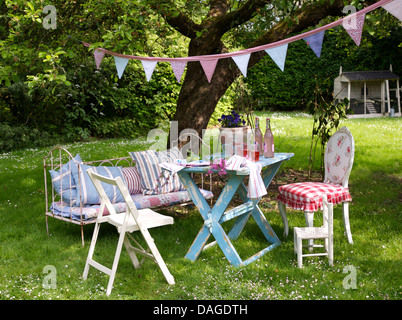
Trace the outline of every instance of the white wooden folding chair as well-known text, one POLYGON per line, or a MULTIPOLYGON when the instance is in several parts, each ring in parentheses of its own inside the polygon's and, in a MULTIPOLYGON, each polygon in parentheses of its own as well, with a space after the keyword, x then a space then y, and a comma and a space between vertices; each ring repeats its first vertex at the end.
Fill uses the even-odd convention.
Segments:
POLYGON ((172 224, 174 218, 157 213, 150 209, 137 209, 125 185, 120 177, 114 179, 105 177, 95 173, 92 169, 88 169, 87 172, 100 196, 101 200, 101 204, 95 225, 94 232, 84 270, 83 277, 86 281, 90 266, 91 266, 109 275, 109 280, 107 288, 106 295, 110 295, 112 288, 123 244, 127 250, 135 268, 139 268, 147 257, 157 263, 168 283, 172 285, 175 284, 174 278, 170 273, 151 236, 147 229, 172 224), (112 268, 110 269, 104 266, 93 259, 94 251, 99 232, 100 226, 102 222, 107 222, 115 226, 120 234, 112 268), (124 198, 127 205, 127 212, 117 214, 112 205, 101 183, 101 182, 117 186, 124 198), (129 233, 140 231, 148 247, 146 251, 129 233), (110 215, 105 217, 103 215, 105 207, 109 210, 110 215), (138 254, 144 257, 140 263, 136 255, 138 254))
POLYGON ((298 261, 298 265, 301 269, 302 265, 302 261, 303 257, 314 256, 328 256, 330 266, 334 265, 333 264, 333 204, 328 202, 327 197, 325 194, 322 196, 323 206, 323 227, 303 227, 305 228, 294 227, 294 251, 297 256, 298 261), (301 240, 306 240, 315 239, 324 239, 324 245, 312 244, 305 245, 305 247, 324 247, 325 251, 324 253, 315 253, 303 254, 302 249, 304 247, 301 240))

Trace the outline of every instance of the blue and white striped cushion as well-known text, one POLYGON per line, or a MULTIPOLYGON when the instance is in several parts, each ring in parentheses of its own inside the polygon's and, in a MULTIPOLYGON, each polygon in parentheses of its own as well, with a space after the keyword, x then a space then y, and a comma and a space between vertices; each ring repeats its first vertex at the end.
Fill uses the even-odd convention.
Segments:
POLYGON ((167 193, 185 190, 177 174, 161 169, 158 163, 168 162, 172 162, 177 159, 181 159, 182 157, 181 153, 177 147, 169 150, 158 152, 151 150, 136 152, 129 152, 130 155, 135 162, 141 177, 141 182, 144 195, 151 195, 167 193))
POLYGON ((58 171, 54 170, 49 170, 52 179, 52 183, 55 191, 61 196, 63 201, 71 205, 75 203, 77 199, 76 192, 76 187, 74 179, 72 174, 72 170, 71 170, 75 163, 74 160, 79 163, 83 163, 81 158, 78 153, 74 158, 74 159, 63 165, 58 171))
MULTIPOLYGON (((100 203, 100 199, 99 195, 86 170, 92 168, 94 172, 109 178, 117 178, 119 175, 125 182, 122 167, 101 166, 96 167, 85 165, 80 165, 80 172, 78 172, 78 166, 73 166, 72 169, 73 176, 77 187, 77 201, 74 206, 80 206, 80 196, 82 205, 91 205, 100 203)), ((108 184, 101 182, 104 189, 112 204, 113 203, 124 202, 124 198, 116 186, 108 184)))

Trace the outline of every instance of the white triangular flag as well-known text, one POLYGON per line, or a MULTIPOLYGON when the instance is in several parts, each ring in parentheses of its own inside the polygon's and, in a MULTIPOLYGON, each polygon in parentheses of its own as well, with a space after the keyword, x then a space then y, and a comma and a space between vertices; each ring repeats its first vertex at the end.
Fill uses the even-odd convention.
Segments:
POLYGON ((250 58, 250 54, 247 54, 243 55, 233 56, 232 58, 235 62, 240 70, 244 76, 245 77, 247 76, 247 72, 248 64, 250 58))
POLYGON ((383 6, 382 7, 397 18, 402 21, 402 0, 395 0, 383 6))
POLYGON ((129 60, 129 59, 119 57, 115 56, 114 57, 114 58, 119 79, 120 79, 126 67, 129 60))
POLYGON ((208 82, 211 82, 212 77, 216 67, 218 60, 218 59, 209 60, 205 59, 204 61, 204 59, 199 61, 204 71, 207 78, 208 82))
POLYGON ((286 44, 284 45, 268 49, 265 50, 267 53, 282 71, 284 71, 284 67, 287 53, 288 45, 289 44, 286 44))
POLYGON ((155 68, 158 61, 141 60, 143 68, 145 72, 147 81, 149 82, 151 78, 155 68))
POLYGON ((171 66, 177 80, 180 83, 182 75, 186 66, 186 62, 184 61, 170 61, 171 66))

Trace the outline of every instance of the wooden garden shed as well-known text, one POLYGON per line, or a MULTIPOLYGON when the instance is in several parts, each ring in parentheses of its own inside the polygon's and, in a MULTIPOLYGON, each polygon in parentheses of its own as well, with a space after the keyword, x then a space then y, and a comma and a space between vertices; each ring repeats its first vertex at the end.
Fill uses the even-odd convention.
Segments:
POLYGON ((349 100, 349 107, 353 109, 354 114, 367 115, 397 115, 401 116, 401 109, 399 76, 392 72, 392 65, 389 70, 371 71, 357 71, 343 72, 341 66, 339 76, 334 79, 334 99, 339 101, 345 98, 349 100))

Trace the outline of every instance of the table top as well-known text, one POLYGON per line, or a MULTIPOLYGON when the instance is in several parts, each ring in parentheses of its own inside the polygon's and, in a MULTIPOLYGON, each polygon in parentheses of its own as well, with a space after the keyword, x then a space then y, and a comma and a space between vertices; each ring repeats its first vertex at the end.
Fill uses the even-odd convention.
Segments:
MULTIPOLYGON (((259 157, 259 161, 255 162, 261 164, 263 169, 273 164, 287 160, 294 156, 294 153, 274 153, 274 157, 272 158, 266 158, 262 156, 259 157)), ((198 167, 187 167, 178 172, 180 173, 182 171, 190 173, 206 173, 210 170, 214 172, 215 171, 211 169, 211 166, 202 166, 198 167)), ((234 171, 228 170, 226 171, 232 172, 236 172, 236 174, 241 175, 245 175, 249 174, 249 170, 247 168, 243 168, 245 169, 240 171, 234 171)), ((221 155, 219 154, 213 154, 213 158, 217 158, 221 155)))

